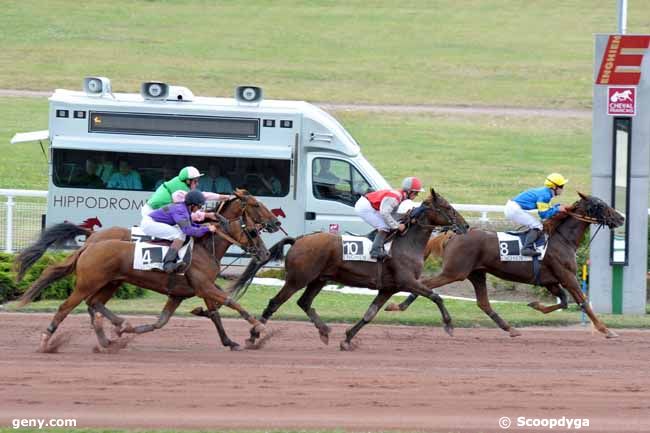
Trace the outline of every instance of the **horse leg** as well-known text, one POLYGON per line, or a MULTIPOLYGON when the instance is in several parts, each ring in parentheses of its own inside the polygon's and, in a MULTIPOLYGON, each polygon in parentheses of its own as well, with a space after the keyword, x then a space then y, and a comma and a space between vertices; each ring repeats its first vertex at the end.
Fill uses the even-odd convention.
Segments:
POLYGON ((78 306, 84 299, 87 295, 80 289, 78 283, 71 294, 59 307, 47 329, 42 333, 38 351, 44 353, 48 353, 50 349, 48 344, 50 339, 57 329, 60 324, 74 308, 78 306))
POLYGON ((469 274, 468 278, 473 285, 477 299, 477 303, 480 309, 492 319, 500 328, 509 333, 511 337, 516 337, 522 335, 517 329, 513 327, 505 320, 500 317, 492 308, 487 294, 486 275, 485 271, 474 271, 469 274))
POLYGON ((130 325, 121 329, 119 335, 123 333, 129 333, 140 334, 154 331, 155 330, 160 329, 166 325, 178 307, 185 298, 181 297, 169 296, 164 307, 159 316, 158 320, 153 324, 147 324, 134 327, 130 325))
POLYGON ((106 285, 99 291, 86 300, 88 307, 88 311, 91 317, 91 323, 96 334, 100 346, 105 348, 109 346, 111 342, 105 335, 102 322, 103 317, 108 318, 114 326, 118 336, 122 335, 120 331, 130 326, 126 320, 118 316, 106 307, 105 305, 114 295, 119 288, 121 284, 120 282, 114 282, 106 285))
POLYGON ((573 274, 564 281, 562 281, 562 286, 568 290, 576 302, 590 319, 598 331, 604 334, 608 338, 614 338, 618 337, 618 334, 608 329, 595 314, 592 309, 587 298, 580 289, 580 286, 577 280, 573 274))
POLYGON ((566 294, 559 284, 551 284, 546 286, 547 290, 555 296, 560 298, 560 302, 551 306, 546 306, 537 301, 529 303, 528 306, 532 308, 545 314, 550 313, 559 309, 565 309, 568 307, 567 298, 566 294))
MULTIPOLYGON (((282 288, 274 297, 270 299, 260 319, 260 323, 266 324, 270 318, 279 308, 282 305, 296 292, 301 288, 295 284, 291 284, 288 277, 282 288)), ((247 344, 252 345, 254 344, 256 339, 260 337, 259 333, 253 327, 250 332, 250 337, 247 341, 247 344)))
POLYGON ((352 340, 359 331, 375 317, 380 308, 384 305, 394 292, 390 291, 380 291, 376 297, 375 297, 370 306, 360 321, 346 331, 346 339, 340 343, 340 349, 344 351, 352 350, 356 347, 352 344, 352 340))
POLYGON ((413 294, 423 296, 435 303, 439 309, 443 320, 445 332, 450 336, 453 336, 453 328, 452 319, 447 309, 441 296, 437 292, 421 282, 417 280, 415 280, 404 287, 411 287, 413 294))
POLYGON ((399 304, 391 303, 390 304, 386 306, 385 311, 404 311, 417 299, 418 295, 411 293, 403 302, 399 304))
POLYGON ((223 346, 228 347, 233 351, 241 350, 241 346, 229 338, 226 333, 219 314, 217 304, 206 299, 205 301, 207 309, 206 311, 199 307, 193 310, 192 313, 196 315, 209 318, 214 324, 216 328, 223 346))
POLYGON ((311 306, 314 299, 325 285, 326 281, 316 280, 308 284, 303 294, 299 299, 297 303, 305 312, 317 329, 318 329, 321 341, 327 345, 329 342, 329 335, 331 331, 330 327, 325 324, 314 308, 311 306))

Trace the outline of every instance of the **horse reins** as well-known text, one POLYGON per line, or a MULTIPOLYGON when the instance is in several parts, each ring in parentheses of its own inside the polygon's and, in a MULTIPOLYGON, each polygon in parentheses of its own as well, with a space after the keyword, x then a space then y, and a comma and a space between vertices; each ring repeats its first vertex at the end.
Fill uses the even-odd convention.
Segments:
MULTIPOLYGON (((600 230, 605 224, 600 222, 596 218, 584 215, 578 214, 572 211, 567 211, 564 212, 571 217, 579 221, 598 226, 595 232, 588 243, 587 248, 589 248, 591 244, 600 230)), ((568 243, 572 243, 559 231, 556 232, 568 243)))

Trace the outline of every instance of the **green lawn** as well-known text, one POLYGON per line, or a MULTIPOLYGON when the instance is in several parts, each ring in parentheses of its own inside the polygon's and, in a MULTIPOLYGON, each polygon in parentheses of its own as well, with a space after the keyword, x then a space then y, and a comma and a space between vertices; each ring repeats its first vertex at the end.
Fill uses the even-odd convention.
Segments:
MULTIPOLYGON (((358 1, 190 1, 186 0, 87 2, 82 5, 63 0, 28 0, 4 2, 0 16, 0 88, 51 90, 58 87, 78 89, 84 75, 104 75, 112 78, 115 91, 137 91, 141 82, 154 79, 190 87, 196 94, 231 95, 236 85, 252 82, 263 86, 269 98, 354 102, 440 104, 469 104, 584 108, 590 106, 593 63, 593 34, 616 32, 616 2, 600 0, 541 0, 527 3, 515 0, 410 0, 397 3, 388 0, 358 1)), ((628 0, 628 33, 648 33, 650 4, 647 0, 628 0)))
MULTIPOLYGON (((313 305, 326 322, 337 322, 352 323, 361 319, 374 297, 366 295, 343 294, 325 291, 316 298, 313 305)), ((544 315, 527 307, 525 303, 513 302, 499 302, 493 304, 493 308, 505 319, 515 326, 529 326, 533 325, 558 326, 577 324, 581 323, 581 315, 576 306, 571 306, 569 311, 560 311, 544 315)), ((430 300, 420 299, 405 312, 399 313, 381 312, 374 321, 376 323, 433 326, 441 326, 440 314, 436 306, 430 300)), ((478 326, 495 327, 495 323, 479 309, 475 302, 447 299, 445 303, 457 327, 473 327, 478 326)), ((115 312, 125 314, 159 314, 164 304, 165 296, 148 291, 144 298, 128 300, 111 299, 109 306, 115 312)), ((269 300, 279 291, 279 287, 266 287, 253 285, 239 302, 253 315, 261 315, 269 300)), ((609 327, 650 328, 650 316, 599 315, 609 327)), ((273 319, 294 320, 308 320, 305 314, 296 303, 300 296, 301 291, 291 299, 274 315, 273 319)), ((55 312, 61 301, 40 301, 25 307, 19 311, 55 312)), ((184 302, 179 308, 177 315, 189 315, 189 311, 198 306, 205 306, 199 298, 193 298, 184 302)), ((237 313, 227 308, 222 308, 224 317, 239 317, 237 313)), ((85 306, 81 305, 75 312, 86 314, 85 306)), ((10 303, 6 310, 15 311, 10 303)), ((404 298, 394 297, 398 301, 404 298)))
MULTIPOLYGON (((549 171, 558 171, 570 178, 571 183, 563 200, 568 203, 577 199, 574 189, 590 192, 591 143, 589 119, 526 118, 489 116, 454 117, 450 116, 376 113, 338 112, 334 114, 360 143, 363 153, 391 184, 398 186, 404 176, 419 175, 426 185, 435 187, 454 203, 502 204, 510 197, 528 187, 540 185, 549 171)), ((47 129, 47 101, 43 99, 0 98, 0 118, 5 119, 0 124, 0 152, 4 157, 0 167, 0 188, 47 189, 47 164, 38 143, 8 144, 14 133, 19 132, 47 129)))

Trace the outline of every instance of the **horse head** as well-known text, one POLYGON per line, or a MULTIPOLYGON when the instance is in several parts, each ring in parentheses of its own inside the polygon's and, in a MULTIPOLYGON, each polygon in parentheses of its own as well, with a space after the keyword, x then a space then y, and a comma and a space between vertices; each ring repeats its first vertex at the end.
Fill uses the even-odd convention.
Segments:
POLYGON ((615 228, 620 226, 624 223, 625 219, 617 210, 607 204, 602 200, 594 196, 589 196, 579 192, 580 199, 572 205, 569 211, 569 215, 579 218, 582 217, 588 222, 595 224, 601 224, 606 225, 610 228, 615 228))
POLYGON ((463 217, 451 206, 447 200, 431 188, 431 194, 422 202, 421 206, 415 209, 411 216, 416 219, 421 218, 427 218, 426 224, 438 226, 449 226, 454 232, 461 233, 467 233, 469 226, 463 217))
POLYGON ((280 229, 281 223, 273 212, 267 208, 264 204, 259 201, 245 189, 238 189, 233 193, 241 204, 242 215, 247 217, 261 230, 265 230, 271 233, 276 232, 280 229))

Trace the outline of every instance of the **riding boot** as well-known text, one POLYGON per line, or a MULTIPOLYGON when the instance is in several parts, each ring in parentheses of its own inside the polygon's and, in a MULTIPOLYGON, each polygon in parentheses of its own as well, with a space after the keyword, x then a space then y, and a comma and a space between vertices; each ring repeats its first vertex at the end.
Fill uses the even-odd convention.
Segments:
POLYGON ((541 234, 541 230, 537 229, 531 229, 526 235, 523 248, 522 247, 521 255, 525 256, 536 257, 542 254, 536 250, 535 246, 535 242, 541 234))
POLYGON ((175 239, 170 246, 163 260, 163 269, 165 272, 170 274, 175 272, 185 264, 182 262, 176 263, 176 259, 178 258, 178 253, 183 243, 183 239, 175 239))
POLYGON ((384 244, 386 237, 388 233, 382 230, 378 230, 373 242, 372 247, 370 253, 370 257, 376 259, 380 261, 388 256, 384 249, 384 244))

